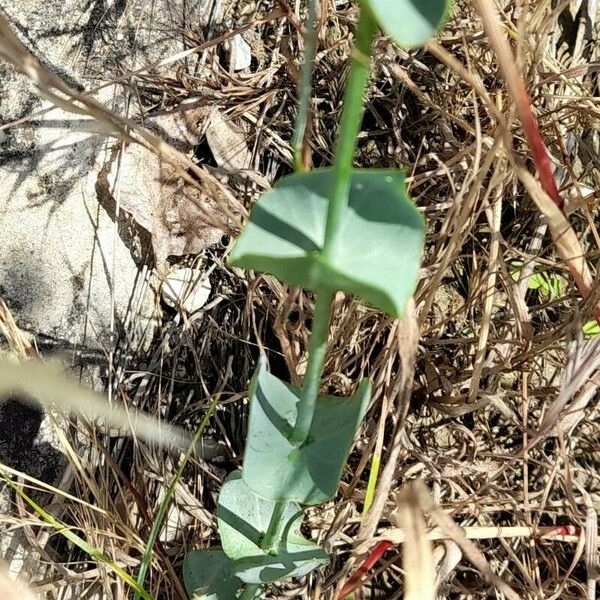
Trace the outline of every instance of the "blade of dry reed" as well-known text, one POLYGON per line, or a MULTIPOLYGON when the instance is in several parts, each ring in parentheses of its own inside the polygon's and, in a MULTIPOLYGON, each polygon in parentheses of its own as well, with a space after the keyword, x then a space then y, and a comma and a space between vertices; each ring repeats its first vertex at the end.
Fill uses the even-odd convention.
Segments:
MULTIPOLYGON (((580 531, 576 527, 567 525, 558 526, 535 527, 518 525, 516 526, 470 526, 461 528, 467 539, 474 540, 528 538, 532 538, 565 543, 577 543, 581 538, 580 531)), ((361 545, 358 550, 366 552, 379 541, 388 540, 394 545, 406 543, 407 534, 404 528, 390 527, 382 530, 378 536, 361 545)), ((429 540, 450 540, 448 535, 442 528, 437 527, 428 530, 426 535, 429 540)))
POLYGON ((434 600, 436 596, 435 583, 435 572, 431 542, 427 535, 427 528, 419 500, 417 481, 405 486, 396 496, 397 507, 390 517, 398 527, 402 527, 406 537, 402 553, 405 582, 405 592, 404 599, 409 600, 434 600))
POLYGON ((38 403, 48 410, 57 410, 66 414, 73 413, 88 419, 100 419, 105 425, 121 430, 131 430, 140 438, 168 448, 187 449, 191 440, 185 432, 132 409, 126 409, 115 404, 109 405, 104 398, 66 379, 54 365, 35 361, 15 362, 0 358, 0 397, 20 392, 25 400, 38 403))
POLYGON ((586 507, 585 536, 585 561, 587 577, 587 600, 596 600, 596 585, 597 581, 600 576, 598 552, 598 514, 591 497, 586 491, 584 495, 586 507))
POLYGON ((506 81, 529 145, 533 160, 544 189, 561 211, 564 203, 558 191, 548 154, 540 132, 537 121, 533 113, 523 78, 508 41, 502 30, 500 19, 493 2, 489 0, 473 0, 473 3, 483 22, 488 39, 496 54, 503 75, 506 81))
POLYGON ((484 576, 492 584, 510 600, 519 600, 519 595, 502 579, 493 572, 483 553, 466 535, 463 529, 445 512, 434 502, 422 481, 416 481, 414 489, 420 506, 423 511, 429 514, 432 519, 443 532, 459 546, 465 556, 484 576))

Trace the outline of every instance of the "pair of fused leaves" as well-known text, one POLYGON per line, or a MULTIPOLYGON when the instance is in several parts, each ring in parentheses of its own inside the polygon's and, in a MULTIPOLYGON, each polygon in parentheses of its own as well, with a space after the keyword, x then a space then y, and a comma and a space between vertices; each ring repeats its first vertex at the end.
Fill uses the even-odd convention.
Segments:
POLYGON ((356 430, 366 411, 370 395, 370 384, 366 381, 362 383, 357 394, 348 398, 322 396, 318 398, 315 414, 307 441, 299 447, 288 441, 296 419, 301 391, 281 381, 267 371, 264 355, 251 384, 251 409, 243 473, 233 472, 223 484, 219 497, 217 514, 219 531, 223 549, 202 550, 189 553, 184 562, 184 577, 187 589, 193 600, 229 600, 237 597, 242 584, 261 584, 304 575, 328 562, 325 551, 299 534, 303 513, 299 504, 316 504, 331 498, 337 490, 343 465, 356 430), (270 548, 265 548, 265 533, 273 528, 278 532, 270 548), (276 506, 281 509, 277 517, 276 506))
POLYGON ((424 229, 422 217, 406 194, 404 174, 400 171, 384 170, 356 170, 352 172, 347 206, 342 217, 335 246, 326 258, 323 251, 330 191, 334 183, 334 172, 328 168, 301 174, 295 174, 280 180, 272 190, 261 197, 252 210, 249 221, 237 240, 229 258, 231 265, 266 272, 289 284, 317 291, 344 292, 356 295, 376 307, 394 316, 401 316, 407 301, 414 293, 423 245, 424 229))
POLYGON ((184 561, 184 580, 188 591, 193 600, 229 600, 235 598, 243 584, 263 584, 294 576, 302 576, 328 562, 328 558, 324 550, 301 535, 300 530, 303 514, 299 504, 287 502, 279 506, 280 512, 276 511, 276 503, 257 496, 244 482, 240 473, 236 471, 227 478, 220 492, 217 514, 219 531, 223 548, 190 552, 184 561), (265 534, 270 527, 277 531, 270 548, 264 548, 265 534))
POLYGON ((370 397, 370 383, 366 380, 362 382, 357 393, 350 397, 318 396, 313 419, 307 440, 299 446, 289 441, 296 419, 302 391, 282 381, 267 371, 264 355, 250 386, 250 416, 244 460, 243 477, 247 485, 259 495, 273 502, 287 501, 310 505, 322 503, 332 498, 337 491, 343 467, 355 434, 367 408, 370 397))
POLYGON ((409 47, 422 46, 428 38, 432 37, 444 21, 448 13, 450 5, 450 0, 361 0, 362 5, 370 11, 381 29, 385 32, 400 46, 409 47))

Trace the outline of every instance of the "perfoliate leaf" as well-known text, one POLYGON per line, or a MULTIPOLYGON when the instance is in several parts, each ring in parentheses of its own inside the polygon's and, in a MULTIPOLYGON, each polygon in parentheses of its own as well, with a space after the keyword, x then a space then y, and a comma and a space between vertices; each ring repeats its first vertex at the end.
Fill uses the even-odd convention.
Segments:
POLYGON ((196 550, 187 554, 184 561, 183 570, 184 583, 191 600, 231 600, 237 597, 237 592, 243 583, 233 574, 231 560, 219 549, 196 550))
POLYGON ((357 429, 365 413, 370 397, 370 384, 366 380, 361 383, 358 393, 350 397, 319 396, 312 424, 307 441, 299 447, 289 441, 296 419, 301 390, 288 385, 266 371, 266 362, 262 358, 250 388, 251 396, 250 414, 243 473, 244 481, 258 494, 272 501, 294 501, 303 504, 317 504, 328 500, 336 493, 344 464, 357 429))
POLYGON ((331 256, 326 258, 322 253, 330 187, 333 182, 333 172, 327 169, 292 175, 283 179, 254 206, 249 221, 239 237, 229 257, 230 264, 269 273, 290 284, 314 290, 343 291, 357 296, 374 306, 394 316, 401 316, 415 289, 423 246, 424 234, 423 219, 406 193, 403 173, 399 171, 367 170, 353 171, 348 204, 342 219, 338 242, 331 256))
POLYGON ((217 513, 219 531, 224 550, 233 563, 233 570, 238 578, 247 583, 265 583, 295 576, 302 576, 327 563, 329 559, 323 549, 312 542, 302 537, 299 531, 303 516, 301 508, 295 503, 287 502, 283 504, 276 526, 278 534, 273 541, 272 550, 263 549, 266 533, 274 517, 277 503, 261 498, 245 484, 238 470, 229 476, 221 489, 217 513))
POLYGON ((451 3, 450 0, 362 0, 363 4, 371 11, 380 28, 392 38, 398 45, 408 47, 421 46, 431 37, 435 34, 446 18, 451 3))

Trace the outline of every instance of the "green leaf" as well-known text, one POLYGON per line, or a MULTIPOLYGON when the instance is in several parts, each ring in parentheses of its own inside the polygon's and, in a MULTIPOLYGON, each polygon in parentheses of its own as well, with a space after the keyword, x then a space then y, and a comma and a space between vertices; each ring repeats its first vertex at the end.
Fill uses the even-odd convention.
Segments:
POLYGON ((594 337, 600 334, 600 326, 596 319, 591 319, 584 324, 582 328, 583 333, 587 337, 594 337))
POLYGON ((253 208, 249 221, 239 237, 230 255, 229 264, 270 273, 290 285, 335 292, 339 290, 356 295, 376 307, 394 316, 401 316, 415 289, 424 240, 424 225, 422 217, 406 194, 403 172, 374 170, 353 171, 348 206, 343 216, 337 249, 329 259, 321 254, 324 238, 329 192, 333 179, 332 170, 317 170, 284 178, 269 192, 263 195, 253 208))
POLYGON ((381 29, 391 37, 398 45, 408 47, 421 46, 431 37, 435 34, 446 18, 451 4, 450 0, 362 0, 364 5, 369 8, 381 29))
POLYGON ((297 504, 289 502, 279 506, 281 513, 276 513, 276 503, 259 497, 244 482, 240 472, 236 471, 228 477, 220 492, 217 514, 219 531, 224 550, 232 561, 235 574, 244 582, 256 584, 276 581, 287 577, 302 576, 327 563, 329 559, 323 549, 301 536, 302 510, 297 504), (273 518, 278 533, 273 542, 272 549, 268 552, 261 548, 265 539, 265 535, 273 518))
POLYGON ((513 280, 518 283, 520 279, 522 270, 524 265, 524 262, 520 260, 514 260, 509 263, 509 272, 513 280))
POLYGON ((565 287, 566 284, 564 278, 558 275, 548 273, 544 271, 539 271, 531 276, 528 282, 528 288, 532 290, 539 290, 539 293, 547 300, 558 299, 564 295, 565 287))
POLYGON ((262 357, 250 388, 251 398, 249 424, 243 470, 244 481, 259 495, 273 501, 294 501, 303 504, 319 504, 332 498, 337 491, 343 467, 357 429, 366 411, 370 396, 370 384, 366 380, 361 383, 358 393, 350 397, 318 396, 313 422, 307 440, 300 448, 289 441, 297 415, 297 407, 302 391, 285 383, 266 371, 266 360, 262 357))
POLYGON ((230 600, 237 597, 237 592, 242 585, 241 581, 233 574, 231 561, 220 548, 192 551, 186 555, 183 566, 183 576, 186 589, 192 600, 230 600))
POLYGON ((532 290, 536 290, 541 289, 543 293, 547 294, 549 288, 546 280, 544 272, 533 273, 528 282, 528 289, 532 290))

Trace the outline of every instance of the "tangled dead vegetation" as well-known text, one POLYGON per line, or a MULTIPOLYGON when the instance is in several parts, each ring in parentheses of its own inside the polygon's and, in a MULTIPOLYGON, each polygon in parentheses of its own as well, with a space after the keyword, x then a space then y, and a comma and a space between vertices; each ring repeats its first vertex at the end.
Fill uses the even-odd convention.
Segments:
MULTIPOLYGON (((335 502, 311 511, 310 534, 327 548, 333 560, 324 571, 278 587, 271 597, 334 598, 343 582, 382 539, 396 539, 393 492, 412 479, 422 478, 432 492, 425 510, 442 533, 433 535, 433 558, 439 597, 445 597, 594 598, 597 572, 596 515, 600 500, 597 389, 600 373, 599 338, 587 339, 583 329, 599 296, 597 288, 582 302, 543 219, 512 167, 514 155, 527 164, 529 152, 495 57, 469 2, 459 1, 443 33, 424 50, 401 51, 380 36, 357 158, 358 166, 405 168, 412 196, 427 220, 426 256, 412 312, 401 324, 344 296, 337 297, 325 378, 328 391, 349 395, 363 376, 374 381, 373 399, 335 502), (373 456, 381 455, 380 487, 369 517, 362 513, 373 456), (439 512, 451 517, 474 542, 467 546, 439 512), (512 148, 505 147, 505 132, 512 134, 512 148)), ((226 267, 227 237, 201 257, 214 267, 211 278, 216 297, 192 319, 166 309, 150 355, 125 358, 109 384, 115 397, 193 431, 215 397, 219 400, 208 437, 214 442, 204 461, 191 459, 177 484, 166 523, 157 541, 146 583, 155 598, 185 598, 180 581, 180 561, 187 550, 215 542, 215 494, 224 475, 241 464, 246 414, 245 392, 260 350, 267 352, 272 371, 298 384, 304 371, 312 297, 261 275, 249 275, 226 267)), ((176 110, 184 100, 206 110, 198 123, 194 178, 209 181, 245 211, 263 188, 292 169, 291 140, 302 51, 301 12, 283 2, 260 1, 232 13, 208 32, 183 21, 180 34, 195 51, 184 60, 120 76, 142 124, 157 111, 176 110), (242 135, 249 159, 242 165, 225 164, 210 142, 211 113, 242 135), (251 67, 238 72, 232 68, 232 39, 240 32, 252 50, 251 67)), ((500 2, 502 22, 525 79, 570 220, 594 273, 597 265, 600 127, 598 74, 600 18, 595 2, 500 2)), ((177 468, 177 459, 143 444, 109 436, 91 426, 62 442, 71 461, 69 497, 55 489, 61 517, 118 566, 130 571, 138 567, 156 511, 177 468), (82 458, 75 449, 82 443, 88 449, 82 458)), ((313 168, 331 164, 355 13, 351 2, 322 2, 306 156, 313 168)), ((37 553, 50 564, 46 580, 33 589, 58 598, 65 590, 102 588, 102 598, 122 598, 124 584, 105 563, 92 565, 80 549, 61 542, 54 547, 31 529, 38 524, 20 503, 16 525, 25 528, 37 553)), ((393 545, 362 583, 364 598, 399 598, 403 595, 400 545, 393 545)))

